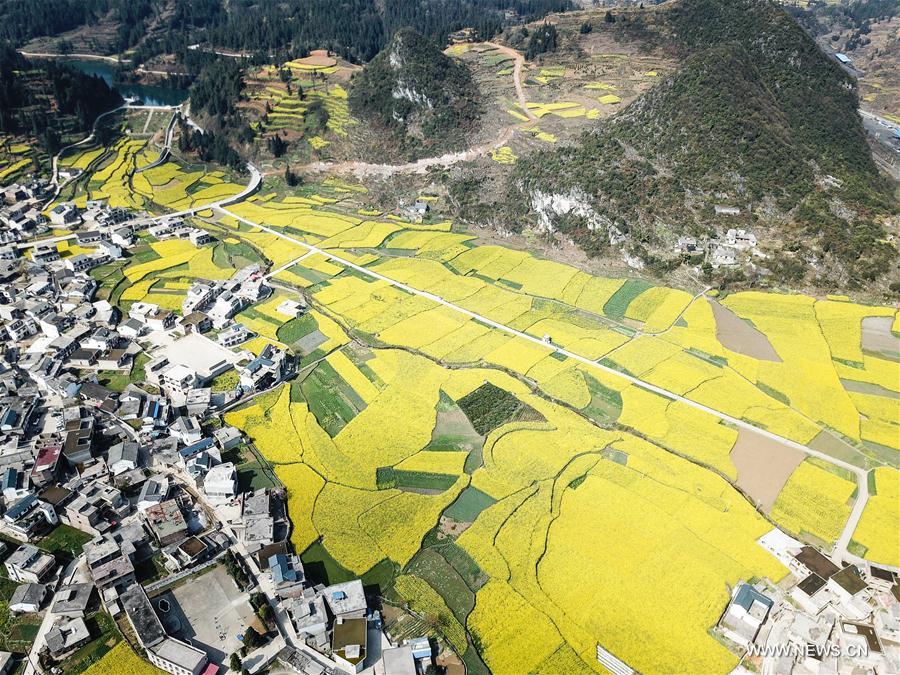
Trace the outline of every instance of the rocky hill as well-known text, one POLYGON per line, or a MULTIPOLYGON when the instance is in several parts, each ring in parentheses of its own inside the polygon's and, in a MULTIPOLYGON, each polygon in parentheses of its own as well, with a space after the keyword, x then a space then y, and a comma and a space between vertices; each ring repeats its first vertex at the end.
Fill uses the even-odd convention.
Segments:
POLYGON ((858 100, 853 82, 780 7, 766 0, 684 0, 672 6, 653 26, 639 25, 643 36, 652 31, 657 42, 678 50, 685 58, 680 69, 618 115, 598 124, 575 144, 540 153, 520 162, 512 178, 510 204, 533 222, 568 233, 589 252, 602 253, 615 244, 630 259, 664 271, 683 262, 671 252, 678 236, 688 234, 713 241, 730 226, 757 229, 767 256, 750 267, 768 278, 786 282, 860 286, 886 274, 896 250, 884 242, 884 217, 896 207, 889 188, 874 166, 857 113, 858 100), (737 219, 717 215, 715 205, 737 206, 743 214, 737 219))
POLYGON ((403 28, 396 32, 389 44, 353 79, 350 94, 350 104, 353 114, 392 136, 404 156, 419 157, 460 147, 465 143, 466 135, 476 124, 480 109, 478 89, 465 65, 441 52, 437 45, 410 28, 403 28))

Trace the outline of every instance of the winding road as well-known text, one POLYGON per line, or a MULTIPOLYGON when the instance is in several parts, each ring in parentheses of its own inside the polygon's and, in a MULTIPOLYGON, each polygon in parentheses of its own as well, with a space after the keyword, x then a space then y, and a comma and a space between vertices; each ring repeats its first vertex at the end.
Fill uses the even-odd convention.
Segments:
POLYGON ((27 52, 20 49, 18 53, 27 58, 45 58, 49 59, 58 58, 68 59, 94 60, 108 62, 116 64, 121 63, 131 63, 130 59, 113 56, 106 56, 93 54, 77 53, 63 53, 41 52, 27 52))
POLYGON ((524 56, 516 50, 510 47, 492 42, 487 42, 483 44, 489 45, 501 52, 511 56, 515 59, 513 74, 515 88, 519 105, 523 112, 530 120, 535 121, 538 119, 528 107, 528 102, 524 92, 521 75, 525 62, 524 56))

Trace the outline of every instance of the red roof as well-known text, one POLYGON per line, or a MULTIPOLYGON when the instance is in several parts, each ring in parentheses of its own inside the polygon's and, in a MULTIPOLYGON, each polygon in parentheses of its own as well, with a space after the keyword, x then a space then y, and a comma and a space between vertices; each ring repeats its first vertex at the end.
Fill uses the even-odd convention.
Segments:
POLYGON ((201 675, 216 675, 219 670, 219 666, 218 666, 210 662, 202 672, 201 675))
POLYGON ((42 448, 39 452, 35 461, 34 468, 35 471, 41 471, 54 466, 58 462, 62 447, 58 445, 50 445, 42 448))

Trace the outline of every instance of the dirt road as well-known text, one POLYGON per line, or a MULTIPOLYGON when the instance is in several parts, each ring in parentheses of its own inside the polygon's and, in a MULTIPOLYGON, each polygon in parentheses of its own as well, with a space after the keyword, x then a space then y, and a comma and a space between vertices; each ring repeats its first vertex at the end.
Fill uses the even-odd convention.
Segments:
POLYGON ((486 43, 487 44, 502 52, 515 58, 515 62, 513 76, 519 105, 523 112, 530 120, 534 121, 538 119, 529 109, 527 103, 527 99, 525 95, 521 77, 522 70, 525 62, 524 56, 521 53, 510 47, 491 42, 486 43))

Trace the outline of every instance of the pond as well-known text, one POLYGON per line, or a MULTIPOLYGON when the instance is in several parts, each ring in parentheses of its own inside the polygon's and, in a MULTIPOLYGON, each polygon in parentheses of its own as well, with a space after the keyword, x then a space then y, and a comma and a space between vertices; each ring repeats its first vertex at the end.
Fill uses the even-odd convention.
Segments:
POLYGON ((134 83, 115 83, 114 78, 116 67, 112 63, 96 60, 65 59, 65 63, 84 73, 102 78, 124 98, 133 97, 139 98, 146 105, 177 105, 187 100, 188 90, 158 85, 146 85, 134 83))

